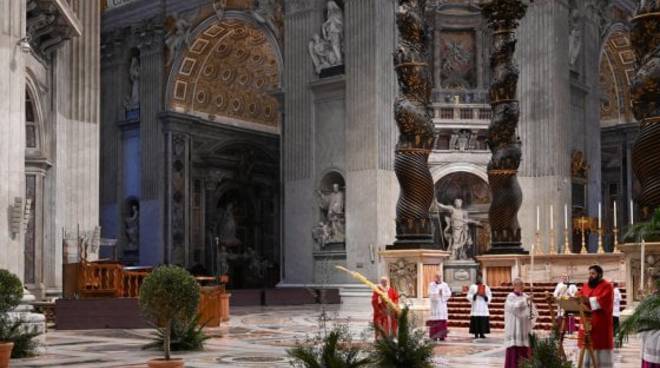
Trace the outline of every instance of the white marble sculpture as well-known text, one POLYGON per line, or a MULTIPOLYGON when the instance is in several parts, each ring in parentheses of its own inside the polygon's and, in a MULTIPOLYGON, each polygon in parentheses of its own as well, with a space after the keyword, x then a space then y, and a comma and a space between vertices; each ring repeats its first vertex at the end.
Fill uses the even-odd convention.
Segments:
POLYGON ((195 13, 190 16, 186 17, 180 14, 176 18, 174 27, 167 35, 165 41, 168 51, 167 65, 171 64, 175 56, 183 46, 189 47, 192 42, 192 27, 194 19, 197 17, 198 13, 195 13))
POLYGON ((137 205, 133 204, 125 221, 126 230, 125 231, 127 240, 125 250, 134 250, 138 249, 139 245, 139 210, 137 205))
POLYGON ((234 204, 230 202, 226 206, 224 210, 222 211, 221 216, 219 223, 220 225, 219 231, 220 245, 230 247, 241 245, 241 241, 236 237, 236 222, 234 216, 234 204))
POLYGON ((344 32, 343 25, 343 14, 342 10, 335 1, 331 0, 327 4, 327 19, 322 25, 321 34, 315 34, 309 42, 308 49, 318 75, 322 70, 334 66, 343 64, 343 36, 344 32))
POLYGON ((571 66, 575 65, 580 54, 582 46, 582 34, 580 21, 581 17, 578 9, 572 9, 570 17, 570 23, 569 46, 569 61, 571 66))
POLYGON ((438 203, 438 207, 442 210, 448 211, 450 214, 448 221, 447 227, 444 232, 448 245, 448 249, 450 253, 450 259, 455 260, 464 260, 468 259, 467 252, 468 249, 473 243, 469 230, 469 225, 472 224, 481 225, 478 221, 472 220, 468 217, 468 212, 462 208, 463 201, 460 199, 455 199, 454 206, 438 203))
POLYGON ((218 20, 218 21, 222 21, 224 17, 225 11, 225 9, 227 5, 227 0, 211 0, 214 11, 218 20))
POLYGON ((139 91, 140 75, 140 65, 139 60, 137 56, 132 56, 130 66, 128 71, 130 86, 130 93, 126 98, 124 104, 126 110, 129 111, 134 110, 138 108, 140 103, 139 91))
POLYGON ((324 215, 323 221, 321 221, 322 229, 317 226, 313 229, 313 233, 319 240, 323 239, 323 245, 330 243, 344 243, 345 239, 344 192, 339 188, 339 184, 333 184, 333 190, 327 194, 320 191, 316 191, 319 197, 320 207, 324 215), (329 235, 323 235, 329 231, 329 235))

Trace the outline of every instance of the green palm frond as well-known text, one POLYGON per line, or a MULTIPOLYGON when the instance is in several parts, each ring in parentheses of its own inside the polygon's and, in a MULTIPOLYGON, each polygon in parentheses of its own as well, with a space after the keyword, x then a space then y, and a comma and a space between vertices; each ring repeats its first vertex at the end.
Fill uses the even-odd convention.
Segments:
POLYGON ((5 317, 0 317, 0 341, 6 341, 13 342, 14 346, 11 354, 11 358, 21 358, 34 356, 36 355, 39 344, 35 338, 40 335, 34 327, 31 330, 23 320, 18 320, 12 321, 5 317))
POLYGON ((532 357, 524 361, 520 366, 520 368, 573 368, 573 364, 562 355, 559 349, 559 344, 556 332, 552 332, 547 338, 540 338, 535 334, 529 334, 530 346, 532 350, 532 357))
MULTIPOLYGON (((617 344, 620 344, 628 339, 629 335, 647 331, 660 330, 660 295, 655 293, 642 300, 635 310, 633 314, 623 321, 619 327, 619 331, 616 337, 617 344)), ((656 289, 660 287, 660 282, 656 282, 656 289)))
POLYGON ((357 346, 353 345, 350 335, 347 328, 343 326, 337 326, 324 337, 320 336, 305 343, 297 343, 294 348, 287 350, 287 354, 292 360, 291 365, 295 367, 312 368, 359 368, 367 366, 372 363, 370 357, 362 357, 362 352, 357 346))
POLYGON ((416 331, 411 328, 408 315, 409 310, 404 308, 398 318, 398 336, 389 336, 377 326, 375 327, 381 337, 375 342, 373 358, 379 368, 398 368, 405 367, 428 368, 433 367, 432 363, 433 353, 433 344, 424 337, 424 331, 416 331))
MULTIPOLYGON (((192 319, 186 322, 175 321, 173 324, 170 338, 171 340, 171 351, 199 351, 203 350, 205 341, 211 338, 211 336, 206 335, 203 329, 209 322, 200 323, 201 317, 199 314, 192 319)), ((166 331, 164 327, 158 327, 152 338, 152 342, 143 346, 142 350, 151 349, 162 349, 166 331)))
POLYGON ((660 208, 657 208, 649 221, 635 224, 629 227, 624 235, 624 239, 628 241, 639 241, 643 239, 647 241, 656 241, 660 240, 660 208))

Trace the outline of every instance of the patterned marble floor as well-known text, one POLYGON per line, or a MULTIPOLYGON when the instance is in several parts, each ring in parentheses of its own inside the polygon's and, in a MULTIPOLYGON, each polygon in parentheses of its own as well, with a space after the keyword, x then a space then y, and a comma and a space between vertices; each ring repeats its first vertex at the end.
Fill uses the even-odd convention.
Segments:
MULTIPOLYGON (((314 334, 318 331, 320 306, 301 306, 303 307, 233 308, 231 321, 219 328, 207 331, 215 337, 208 341, 205 352, 175 354, 185 358, 186 367, 290 367, 285 351, 296 342, 314 334)), ((39 357, 12 361, 11 367, 146 367, 145 362, 158 354, 153 351, 140 350, 150 336, 151 330, 95 330, 91 331, 50 331, 46 337, 45 352, 39 357)), ((452 329, 447 341, 437 344, 435 349, 437 367, 463 367, 478 366, 482 368, 503 366, 504 354, 502 333, 497 331, 484 340, 473 341, 465 329, 452 329)), ((351 331, 359 340, 372 335, 368 330, 369 310, 339 309, 336 305, 326 309, 332 321, 349 322, 351 331)), ((633 338, 624 348, 615 351, 615 367, 620 368, 640 368, 639 342, 633 338)), ((574 340, 568 340, 565 346, 568 354, 574 357, 577 353, 574 340)))

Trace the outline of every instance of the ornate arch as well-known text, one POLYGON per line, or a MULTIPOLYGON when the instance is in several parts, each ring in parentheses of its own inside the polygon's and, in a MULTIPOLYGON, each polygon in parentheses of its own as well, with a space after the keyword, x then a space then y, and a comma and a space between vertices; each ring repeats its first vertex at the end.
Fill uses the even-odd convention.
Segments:
POLYGON ((49 154, 48 136, 47 127, 44 122, 45 120, 45 115, 40 97, 42 94, 32 71, 26 68, 26 155, 43 158, 47 158, 49 154), (34 139, 34 145, 30 146, 28 140, 34 139), (33 133, 33 137, 29 136, 33 133), (32 127, 32 132, 29 131, 32 127))
POLYGON ((246 128, 278 133, 280 124, 279 103, 271 93, 280 87, 282 59, 278 43, 269 29, 240 12, 228 11, 220 22, 214 15, 199 24, 194 31, 190 47, 177 56, 170 73, 167 90, 167 109, 200 117, 209 120, 246 128))
POLYGON ((459 172, 464 172, 476 175, 487 183, 488 183, 488 177, 486 169, 483 167, 475 164, 469 163, 452 163, 448 165, 435 167, 431 168, 431 173, 433 178, 433 182, 436 183, 442 178, 452 173, 459 172))
POLYGON ((601 111, 601 125, 612 125, 622 123, 628 123, 634 121, 631 108, 630 85, 630 79, 634 72, 635 55, 630 42, 630 34, 628 29, 623 23, 615 23, 608 31, 601 48, 600 63, 600 87, 602 92, 601 111))

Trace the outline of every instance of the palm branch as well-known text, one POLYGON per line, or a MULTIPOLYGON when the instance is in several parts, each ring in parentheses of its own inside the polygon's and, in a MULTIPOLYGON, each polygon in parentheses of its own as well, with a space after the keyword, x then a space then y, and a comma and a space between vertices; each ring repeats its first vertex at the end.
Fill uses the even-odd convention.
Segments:
POLYGON ((389 297, 387 293, 385 292, 377 285, 373 283, 364 276, 358 272, 347 269, 341 266, 336 265, 338 266, 334 267, 349 274, 354 278, 364 284, 370 288, 382 298, 391 308, 398 316, 401 312, 401 309, 398 304, 394 303, 389 297))
MULTIPOLYGON (((660 294, 654 293, 641 301, 631 316, 630 316, 620 324, 619 331, 616 337, 617 343, 618 345, 627 340, 630 335, 642 332, 649 331, 660 330, 660 294)), ((656 284, 656 291, 660 286, 660 280, 656 284)))
POLYGON ((653 215, 649 221, 635 224, 628 227, 628 229, 624 235, 624 239, 633 241, 646 240, 660 240, 660 208, 656 208, 653 215))
POLYGON ((375 326, 380 336, 375 343, 375 350, 373 357, 378 367, 383 368, 398 368, 405 367, 428 368, 433 367, 432 361, 433 355, 433 344, 424 337, 424 331, 414 331, 409 324, 408 308, 404 308, 398 318, 398 332, 397 336, 388 336, 379 326, 375 326))

